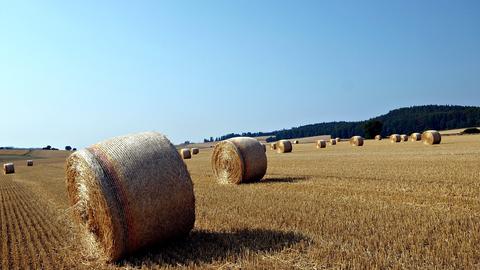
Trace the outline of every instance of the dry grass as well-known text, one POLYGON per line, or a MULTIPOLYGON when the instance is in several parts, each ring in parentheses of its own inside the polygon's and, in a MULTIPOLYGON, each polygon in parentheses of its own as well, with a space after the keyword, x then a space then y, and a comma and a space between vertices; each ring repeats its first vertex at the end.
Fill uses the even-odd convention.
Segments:
POLYGON ((64 224, 65 215, 69 213, 64 180, 64 160, 59 158, 35 160, 35 166, 27 168, 25 162, 15 162, 17 173, 13 175, 0 175, 0 218, 1 229, 0 257, 2 269, 18 268, 118 268, 133 267, 156 268, 188 268, 259 269, 324 269, 333 268, 356 269, 478 269, 480 265, 480 165, 480 135, 444 137, 441 145, 429 146, 422 144, 392 144, 387 140, 379 141, 367 140, 364 147, 351 147, 348 142, 342 142, 323 151, 316 151, 314 144, 298 144, 293 153, 284 156, 268 150, 269 165, 265 179, 258 183, 236 186, 217 185, 210 168, 211 149, 203 151, 194 159, 185 161, 191 173, 196 196, 197 221, 190 237, 145 251, 115 265, 105 265, 93 260, 79 265, 78 260, 87 257, 79 246, 75 228, 64 224))

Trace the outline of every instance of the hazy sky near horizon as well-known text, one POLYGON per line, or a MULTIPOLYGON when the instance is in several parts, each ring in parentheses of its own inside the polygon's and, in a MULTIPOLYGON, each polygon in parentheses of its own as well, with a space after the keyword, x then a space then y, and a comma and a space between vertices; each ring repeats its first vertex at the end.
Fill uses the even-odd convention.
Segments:
POLYGON ((480 105, 480 1, 378 1, 0 1, 0 111, 2 118, 0 145, 25 147, 51 145, 57 147, 68 145, 83 147, 112 136, 148 130, 160 131, 176 143, 186 140, 198 141, 210 136, 217 136, 232 132, 267 131, 326 121, 367 119, 400 107, 423 104, 480 105))

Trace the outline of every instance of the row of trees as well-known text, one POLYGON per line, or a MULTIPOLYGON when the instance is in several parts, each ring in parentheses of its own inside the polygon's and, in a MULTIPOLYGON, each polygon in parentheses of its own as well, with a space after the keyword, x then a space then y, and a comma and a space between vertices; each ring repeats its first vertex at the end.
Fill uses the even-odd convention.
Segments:
MULTIPOLYGON (((48 146, 41 148, 44 150, 60 150, 57 148, 55 148, 49 145, 46 145, 48 146)), ((75 148, 70 147, 72 146, 65 146, 65 150, 68 151, 74 151, 78 150, 75 148)))

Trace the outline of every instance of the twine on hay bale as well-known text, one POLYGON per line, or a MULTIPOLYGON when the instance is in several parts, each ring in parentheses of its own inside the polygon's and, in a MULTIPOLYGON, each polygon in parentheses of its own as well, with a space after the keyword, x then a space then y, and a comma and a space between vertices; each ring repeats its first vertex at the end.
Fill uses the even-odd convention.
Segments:
POLYGON ((4 175, 5 174, 11 174, 15 173, 15 171, 14 164, 12 163, 7 163, 3 164, 4 175))
POLYGON ((336 145, 337 142, 336 139, 330 139, 329 141, 330 145, 333 145, 331 146, 336 145))
POLYGON ((218 182, 224 184, 229 183, 238 184, 258 181, 262 179, 266 172, 267 168, 267 159, 264 148, 261 143, 255 139, 247 137, 237 137, 220 142, 214 148, 211 161, 213 172, 218 182))
POLYGON ((317 140, 317 141, 316 145, 317 149, 324 148, 326 148, 326 141, 324 140, 317 140))
POLYGON ((420 133, 412 133, 410 137, 410 141, 414 142, 421 141, 421 139, 422 137, 420 133))
POLYGON ((364 142, 364 141, 363 137, 359 136, 353 136, 350 140, 350 144, 353 146, 363 146, 364 142))
POLYGON ((440 144, 441 142, 441 135, 438 131, 434 130, 428 130, 423 133, 421 137, 424 144, 431 145, 440 144))
POLYGON ((33 166, 33 160, 27 160, 27 166, 33 166))
POLYGON ((380 135, 376 135, 375 138, 375 140, 379 141, 382 140, 382 136, 380 135))
POLYGON ((66 179, 68 195, 77 220, 86 232, 85 236, 86 242, 107 261, 115 261, 126 255, 152 245, 165 242, 173 238, 189 234, 195 222, 195 201, 192 182, 186 166, 175 148, 165 136, 153 131, 136 134, 112 138, 71 154, 67 160, 66 179))
POLYGON ((190 149, 186 148, 180 150, 180 154, 183 159, 191 159, 192 154, 191 153, 190 149))
POLYGON ((398 134, 392 134, 390 137, 390 141, 393 143, 399 143, 401 140, 401 136, 398 134))
POLYGON ((291 142, 287 140, 281 140, 277 142, 277 153, 288 153, 292 152, 293 148, 293 146, 291 142))
POLYGON ((408 135, 402 134, 401 137, 401 141, 406 142, 407 142, 409 138, 408 135))
POLYGON ((192 148, 191 151, 192 154, 195 155, 199 154, 199 148, 192 148))

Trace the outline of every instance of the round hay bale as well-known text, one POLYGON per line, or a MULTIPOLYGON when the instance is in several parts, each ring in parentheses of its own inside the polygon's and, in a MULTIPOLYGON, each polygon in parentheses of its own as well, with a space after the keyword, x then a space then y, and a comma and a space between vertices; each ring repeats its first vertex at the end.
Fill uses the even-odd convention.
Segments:
POLYGON ((364 141, 363 137, 359 136, 353 136, 350 140, 350 144, 353 146, 363 146, 364 142, 364 141))
POLYGON ((409 138, 408 135, 402 134, 401 137, 401 141, 403 142, 407 142, 409 138))
POLYGON ((293 148, 293 147, 290 141, 286 140, 281 140, 277 142, 277 153, 288 153, 292 152, 293 148))
POLYGON ((333 145, 331 146, 336 145, 337 142, 336 139, 330 139, 329 141, 330 145, 333 145))
POLYGON ((183 159, 191 159, 191 155, 192 157, 190 149, 186 148, 185 148, 180 150, 180 154, 183 159))
POLYGON ((412 133, 410 137, 410 141, 414 142, 421 141, 421 134, 419 133, 412 133))
POLYGON ((382 140, 382 136, 380 135, 376 135, 375 138, 375 140, 379 141, 382 140))
POLYGON ((214 174, 219 183, 225 184, 228 183, 238 184, 258 181, 262 179, 266 172, 267 168, 267 158, 262 144, 255 139, 247 137, 238 137, 223 141, 216 145, 213 151, 211 162, 214 174))
POLYGON ((267 150, 266 145, 264 144, 262 144, 262 146, 264 150, 265 153, 267 150))
POLYGON ((390 137, 390 141, 393 143, 399 143, 401 140, 401 136, 398 134, 392 134, 390 137))
POLYGON ((338 144, 341 140, 341 139, 337 137, 336 139, 335 137, 335 139, 338 144))
POLYGON ((317 141, 316 145, 317 149, 324 148, 326 148, 326 141, 324 140, 317 140, 317 141))
POLYGON ((272 143, 271 142, 270 147, 272 150, 276 150, 277 148, 277 144, 276 143, 272 143))
POLYGON ((299 144, 299 141, 297 140, 295 140, 294 139, 293 144, 299 144))
POLYGON ((191 151, 192 154, 195 155, 199 154, 199 148, 192 148, 191 151))
POLYGON ((4 175, 5 174, 11 174, 15 173, 15 171, 14 164, 12 163, 7 163, 3 164, 4 175))
POLYGON ((441 135, 438 131, 434 130, 427 130, 429 131, 425 131, 422 135, 421 138, 424 144, 431 145, 440 144, 441 142, 441 135))
POLYGON ((27 160, 27 166, 33 166, 33 160, 27 160))
POLYGON ((187 235, 193 227, 195 220, 195 201, 192 182, 186 166, 175 148, 165 136, 155 132, 146 132, 137 134, 112 138, 71 154, 67 160, 66 179, 68 195, 77 220, 87 232, 87 239, 94 239, 89 246, 100 247, 94 251, 100 252, 107 261, 115 261, 127 255, 149 246, 165 242, 173 238, 187 235))

